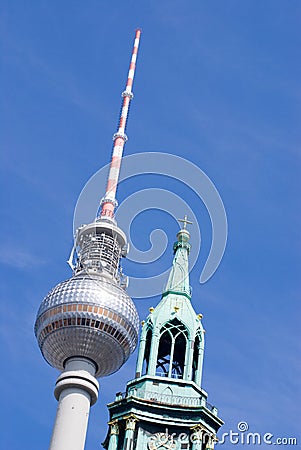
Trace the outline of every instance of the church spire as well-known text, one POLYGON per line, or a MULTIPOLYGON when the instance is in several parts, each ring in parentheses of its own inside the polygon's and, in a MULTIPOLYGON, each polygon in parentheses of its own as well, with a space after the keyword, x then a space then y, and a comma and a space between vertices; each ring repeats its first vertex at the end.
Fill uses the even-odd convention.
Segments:
POLYGON ((174 245, 174 258, 172 268, 160 302, 155 308, 150 308, 150 314, 143 325, 140 342, 140 347, 138 356, 136 376, 140 377, 146 375, 153 377, 166 377, 170 379, 181 379, 194 382, 197 386, 201 384, 204 343, 204 332, 201 322, 201 316, 196 314, 191 303, 191 293, 189 283, 189 271, 188 258, 190 250, 190 245, 189 241, 190 235, 186 227, 189 222, 186 216, 179 222, 183 222, 183 226, 177 234, 177 240, 174 245))
POLYGON ((171 271, 164 291, 162 297, 172 293, 180 295, 184 295, 190 299, 191 297, 191 292, 189 282, 189 274, 188 257, 190 250, 190 242, 189 244, 190 234, 186 228, 187 224, 191 224, 193 223, 187 220, 187 215, 185 215, 183 219, 179 219, 179 222, 183 222, 183 227, 177 234, 177 242, 174 243, 174 255, 173 266, 171 271))
POLYGON ((177 240, 174 246, 174 260, 167 283, 160 302, 155 308, 150 308, 150 313, 142 325, 135 379, 128 382, 125 394, 117 393, 115 401, 108 405, 110 413, 110 428, 104 443, 104 448, 108 450, 129 449, 135 450, 146 449, 175 449, 184 448, 192 450, 204 449, 213 450, 217 431, 223 423, 218 416, 217 408, 207 403, 207 393, 201 388, 204 348, 204 329, 201 321, 202 315, 195 312, 192 305, 189 284, 189 271, 188 260, 190 248, 187 215, 181 221, 183 225, 177 235, 177 240))

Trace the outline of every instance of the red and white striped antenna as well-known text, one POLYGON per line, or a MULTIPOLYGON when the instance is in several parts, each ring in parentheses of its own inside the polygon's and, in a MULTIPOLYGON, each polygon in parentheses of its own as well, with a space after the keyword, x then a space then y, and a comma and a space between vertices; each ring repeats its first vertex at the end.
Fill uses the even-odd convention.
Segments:
POLYGON ((122 94, 123 100, 119 123, 117 132, 113 136, 113 150, 109 173, 107 183, 105 195, 101 202, 101 208, 102 206, 100 217, 102 219, 113 219, 116 205, 117 207, 116 194, 124 145, 128 138, 125 133, 129 108, 130 102, 133 97, 132 89, 135 72, 137 56, 141 33, 141 29, 137 29, 136 31, 133 50, 129 69, 126 87, 125 91, 122 94))

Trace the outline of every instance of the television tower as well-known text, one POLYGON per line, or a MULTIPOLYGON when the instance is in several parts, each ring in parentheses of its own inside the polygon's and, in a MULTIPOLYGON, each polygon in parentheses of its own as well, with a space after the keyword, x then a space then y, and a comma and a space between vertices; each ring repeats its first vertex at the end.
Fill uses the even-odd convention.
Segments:
POLYGON ((127 282, 120 269, 120 258, 126 256, 128 249, 126 236, 118 226, 114 218, 114 212, 116 205, 116 193, 123 150, 127 138, 125 133, 130 101, 133 97, 132 89, 141 30, 137 29, 136 33, 126 87, 122 95, 123 99, 118 129, 113 138, 113 152, 105 195, 101 202, 101 211, 94 222, 82 226, 77 230, 75 238, 75 249, 72 253, 69 263, 74 270, 71 278, 60 283, 49 292, 40 305, 35 324, 35 333, 42 355, 49 364, 62 372, 57 379, 54 391, 58 404, 57 413, 49 450, 84 450, 90 406, 97 401, 99 386, 97 378, 107 376, 118 370, 126 361, 137 345, 139 321, 138 313, 132 300, 126 292, 127 282))

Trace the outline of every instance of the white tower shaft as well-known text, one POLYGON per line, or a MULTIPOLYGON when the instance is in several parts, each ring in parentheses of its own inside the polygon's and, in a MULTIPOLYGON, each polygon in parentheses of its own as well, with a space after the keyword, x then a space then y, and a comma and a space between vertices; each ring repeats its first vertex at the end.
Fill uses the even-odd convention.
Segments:
POLYGON ((82 358, 72 358, 66 362, 66 369, 58 378, 55 389, 55 395, 58 401, 57 413, 49 450, 84 450, 90 407, 96 402, 98 394, 98 383, 94 376, 95 372, 95 365, 89 360, 82 358))
POLYGON ((114 148, 106 191, 102 204, 101 216, 92 223, 79 227, 76 236, 76 248, 78 260, 73 276, 54 287, 43 300, 40 306, 35 323, 35 332, 41 352, 48 363, 62 372, 57 380, 54 393, 58 403, 57 413, 49 450, 84 450, 90 407, 97 401, 99 386, 96 378, 112 374, 122 366, 136 347, 138 337, 139 319, 134 303, 125 290, 126 284, 119 265, 121 257, 126 255, 127 243, 126 236, 116 225, 114 219, 115 196, 119 175, 123 146, 126 139, 125 132, 130 101, 133 95, 132 90, 136 61, 141 31, 137 29, 136 33, 126 88, 122 95, 123 99, 122 109, 118 129, 114 139, 114 148))

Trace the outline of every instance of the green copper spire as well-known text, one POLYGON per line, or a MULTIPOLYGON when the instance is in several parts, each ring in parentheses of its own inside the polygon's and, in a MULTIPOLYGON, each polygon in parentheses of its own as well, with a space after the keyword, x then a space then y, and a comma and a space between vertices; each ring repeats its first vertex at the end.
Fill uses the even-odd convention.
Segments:
POLYGON ((171 379, 180 379, 190 381, 200 385, 201 381, 204 346, 204 332, 201 321, 201 316, 197 315, 191 304, 191 293, 189 283, 189 271, 188 258, 190 250, 190 245, 189 241, 190 235, 186 227, 189 222, 186 215, 180 222, 184 223, 183 227, 177 234, 177 241, 174 245, 174 260, 167 283, 160 302, 156 307, 150 309, 150 314, 142 328, 136 373, 138 377, 144 374, 151 376, 165 377, 171 379))
POLYGON ((175 242, 173 247, 175 256, 174 255, 173 265, 172 269, 170 273, 169 278, 162 296, 163 297, 170 294, 184 295, 190 299, 191 297, 191 292, 189 282, 189 274, 188 257, 190 250, 190 242, 189 244, 190 235, 186 227, 187 223, 192 224, 187 220, 187 216, 185 214, 184 219, 179 219, 179 221, 184 223, 183 227, 177 234, 177 242, 175 242))
POLYGON ((183 227, 177 234, 177 241, 174 245, 174 260, 165 289, 157 306, 149 309, 150 313, 142 325, 135 378, 128 382, 125 394, 117 393, 115 401, 108 405, 110 413, 110 428, 103 446, 109 450, 119 450, 166 449, 213 450, 217 431, 223 423, 218 416, 217 408, 207 403, 207 392, 201 387, 202 378, 205 332, 201 321, 202 315, 196 313, 192 305, 189 283, 189 273, 188 258, 190 249, 189 234, 186 228, 188 222, 186 215, 182 221, 183 227), (186 435, 184 440, 178 437, 186 435))

